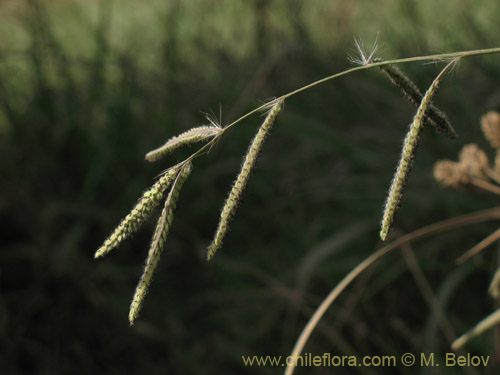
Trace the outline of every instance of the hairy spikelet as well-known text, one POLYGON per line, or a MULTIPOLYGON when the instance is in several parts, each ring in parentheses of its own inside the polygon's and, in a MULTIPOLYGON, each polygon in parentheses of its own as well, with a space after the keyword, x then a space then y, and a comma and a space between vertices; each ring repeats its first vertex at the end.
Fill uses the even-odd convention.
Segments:
POLYGON ((257 158, 268 135, 283 104, 283 100, 279 100, 273 103, 263 123, 254 138, 245 156, 241 170, 234 183, 222 210, 217 230, 213 241, 208 248, 208 260, 214 255, 221 246, 237 207, 246 186, 251 173, 256 163, 257 158))
POLYGON ((464 345, 471 339, 475 337, 492 328, 500 322, 500 308, 485 318, 469 331, 455 340, 452 344, 452 350, 456 350, 460 348, 464 345))
POLYGON ((131 304, 129 314, 129 321, 131 326, 137 317, 142 305, 145 296, 152 278, 153 273, 159 261, 160 255, 166 241, 169 229, 173 220, 173 213, 175 209, 179 194, 183 184, 191 172, 193 165, 189 162, 183 166, 176 178, 167 197, 160 217, 157 224, 148 255, 144 271, 138 284, 133 298, 131 304))
POLYGON ((491 146, 496 148, 500 148, 500 114, 495 111, 491 111, 482 116, 481 121, 481 128, 484 134, 486 139, 490 142, 491 146))
MULTIPOLYGON (((418 107, 423 99, 423 96, 421 92, 413 81, 399 69, 395 66, 391 64, 378 66, 386 74, 393 84, 399 88, 408 101, 418 107)), ((429 123, 436 128, 437 132, 446 134, 450 138, 456 138, 456 133, 445 114, 431 103, 426 110, 424 117, 424 122, 429 123)), ((375 62, 382 62, 382 59, 377 58, 372 60, 375 62)))
POLYGON ((127 215, 100 248, 95 252, 95 258, 105 255, 130 235, 139 229, 142 224, 149 216, 154 208, 160 203, 165 191, 170 185, 174 179, 179 169, 173 167, 166 172, 152 187, 144 193, 130 213, 127 215))
POLYGON ((162 146, 147 153, 145 157, 146 160, 152 162, 156 161, 162 158, 167 154, 183 146, 198 142, 207 141, 221 132, 223 128, 213 125, 206 125, 191 129, 181 134, 170 139, 162 146))
POLYGON ((419 107, 404 141, 402 152, 398 166, 392 182, 386 202, 381 227, 380 237, 384 241, 393 223, 395 213, 399 206, 404 188, 410 171, 416 148, 418 144, 420 133, 423 127, 423 123, 424 115, 431 102, 439 83, 442 72, 433 82, 427 91, 421 102, 419 107))

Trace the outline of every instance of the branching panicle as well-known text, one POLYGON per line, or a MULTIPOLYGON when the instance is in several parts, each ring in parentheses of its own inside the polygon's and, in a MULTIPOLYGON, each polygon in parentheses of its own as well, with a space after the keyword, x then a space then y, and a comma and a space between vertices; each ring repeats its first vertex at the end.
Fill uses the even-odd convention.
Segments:
MULTIPOLYGON (((229 229, 229 225, 234 215, 264 143, 286 99, 296 95, 325 82, 362 70, 379 67, 386 73, 393 83, 400 87, 405 95, 418 109, 405 139, 401 157, 386 203, 380 236, 385 239, 389 230, 400 201, 424 122, 428 121, 439 129, 451 136, 456 135, 445 116, 432 105, 431 101, 440 79, 447 69, 462 57, 500 53, 500 48, 496 48, 399 59, 386 62, 374 57, 378 48, 376 40, 370 53, 365 52, 361 40, 355 40, 359 56, 350 60, 361 65, 317 80, 287 93, 246 113, 223 128, 213 117, 208 117, 209 125, 193 128, 169 140, 162 146, 148 153, 145 158, 149 161, 155 161, 167 154, 185 145, 205 141, 207 142, 184 161, 166 171, 150 189, 144 193, 135 206, 95 254, 96 258, 106 254, 139 228, 163 198, 166 190, 173 184, 167 197, 153 236, 144 271, 136 290, 130 307, 129 318, 131 326, 137 317, 168 234, 180 189, 190 173, 192 160, 211 148, 220 137, 230 128, 259 111, 268 110, 265 119, 252 141, 244 158, 241 169, 231 189, 220 214, 220 218, 214 238, 208 249, 208 260, 218 251, 229 229), (393 64, 421 61, 433 61, 437 59, 454 59, 436 78, 423 97, 415 84, 397 69, 393 64)), ((457 185, 463 182, 463 170, 470 174, 478 169, 469 163, 468 168, 462 168, 466 163, 462 161, 458 163, 446 163, 437 168, 436 177, 449 185, 457 185), (459 163, 462 167, 456 168, 459 163)), ((483 169, 489 178, 500 178, 500 151, 494 169, 483 169)), ((491 142, 499 142, 496 138, 499 131, 488 124, 485 134, 491 142)), ((491 292, 497 296, 499 282, 494 281, 491 292)), ((483 180, 478 180, 481 187, 492 190, 491 186, 486 186, 483 180)), ((478 175, 470 176, 472 182, 478 175)), ((476 152, 473 157, 482 157, 476 152)))

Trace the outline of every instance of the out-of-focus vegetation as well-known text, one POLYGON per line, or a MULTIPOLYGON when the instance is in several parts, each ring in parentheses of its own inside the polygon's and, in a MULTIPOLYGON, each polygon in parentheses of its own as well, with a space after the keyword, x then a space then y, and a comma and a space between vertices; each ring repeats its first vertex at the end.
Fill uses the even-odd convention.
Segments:
MULTIPOLYGON (((273 0, 117 1, 9 1, 0 2, 0 374, 186 374, 281 373, 282 368, 244 368, 241 355, 287 355, 308 317, 332 287, 379 244, 377 227, 384 197, 400 152, 400 144, 414 111, 379 71, 364 72, 325 84, 289 100, 265 148, 224 247, 212 262, 205 262, 206 248, 216 227, 219 211, 259 119, 258 115, 237 126, 207 156, 196 160, 192 177, 184 187, 167 245, 139 320, 132 329, 127 324, 127 310, 148 249, 153 222, 103 260, 93 261, 93 253, 158 173, 194 150, 184 150, 153 166, 143 160, 145 153, 175 134, 206 121, 202 112, 222 113, 222 123, 228 123, 265 100, 348 67, 347 52, 352 52, 353 36, 359 36, 369 45, 378 33, 384 57, 399 57, 498 46, 500 3, 495 1, 395 0, 373 1, 330 0, 298 1, 273 0)), ((440 359, 450 347, 400 253, 392 255, 358 280, 327 314, 306 348, 306 352, 365 355, 434 352, 440 359)), ((438 220, 496 205, 497 197, 445 190, 432 180, 432 164, 440 158, 451 158, 467 142, 485 143, 478 128, 480 114, 500 107, 500 55, 467 59, 443 84, 436 101, 448 115, 460 136, 453 142, 425 130, 396 226, 406 232, 438 220)), ((424 273, 456 334, 464 332, 494 308, 486 290, 497 259, 494 248, 457 268, 455 258, 495 229, 494 222, 436 236, 412 246, 424 273)), ((402 66, 424 90, 438 71, 433 65, 414 64, 402 66)), ((500 348, 489 333, 469 344, 468 351, 491 356, 500 348)), ((326 373, 329 369, 307 368, 296 373, 326 373)), ((480 373, 495 373, 499 367, 494 363, 480 373)), ((443 374, 462 370, 439 368, 443 374)), ((359 370, 335 369, 340 374, 359 370)))

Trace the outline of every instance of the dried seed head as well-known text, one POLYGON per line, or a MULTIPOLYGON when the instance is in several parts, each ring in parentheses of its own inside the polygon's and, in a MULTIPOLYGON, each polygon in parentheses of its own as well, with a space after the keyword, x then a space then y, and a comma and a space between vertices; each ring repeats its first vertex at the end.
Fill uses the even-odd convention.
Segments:
POLYGON ((173 181, 178 171, 177 167, 173 167, 166 172, 149 190, 144 193, 130 213, 127 215, 100 248, 95 252, 95 259, 106 254, 117 246, 130 235, 139 229, 142 224, 149 216, 155 207, 160 203, 165 191, 173 181))
POLYGON ((499 173, 500 175, 500 149, 498 149, 495 156, 494 165, 494 172, 499 173))
POLYGON ((162 158, 167 154, 183 146, 198 142, 206 141, 214 137, 222 131, 221 127, 213 125, 207 125, 193 128, 170 139, 162 146, 147 153, 145 157, 146 160, 152 162, 156 161, 162 158))
POLYGON ((445 187, 457 187, 461 185, 464 174, 464 171, 460 164, 456 162, 454 162, 447 160, 437 162, 434 166, 434 178, 445 187))
POLYGON ((488 160, 486 155, 483 150, 479 149, 476 144, 471 144, 463 147, 459 155, 459 161, 460 165, 464 168, 466 174, 471 177, 486 179, 487 177, 485 173, 488 169, 488 160))
POLYGON ((255 166, 258 156, 278 114, 281 110, 283 103, 281 98, 270 103, 269 110, 265 119, 251 143, 245 156, 243 164, 239 173, 234 183, 222 210, 218 226, 213 240, 208 249, 208 253, 207 258, 210 259, 222 245, 223 240, 229 229, 229 225, 236 211, 237 207, 245 189, 252 171, 255 166))
POLYGON ((496 148, 500 148, 500 114, 495 111, 491 111, 482 116, 481 121, 481 128, 484 134, 486 139, 490 142, 491 146, 496 148))
POLYGON ((142 306, 143 301, 151 282, 153 273, 159 261, 162 250, 166 241, 169 230, 173 220, 173 215, 179 195, 181 189, 183 184, 191 172, 193 165, 189 162, 183 166, 179 172, 165 201, 164 207, 157 224, 148 255, 144 271, 138 284, 130 307, 129 316, 130 325, 132 325, 137 317, 142 306))

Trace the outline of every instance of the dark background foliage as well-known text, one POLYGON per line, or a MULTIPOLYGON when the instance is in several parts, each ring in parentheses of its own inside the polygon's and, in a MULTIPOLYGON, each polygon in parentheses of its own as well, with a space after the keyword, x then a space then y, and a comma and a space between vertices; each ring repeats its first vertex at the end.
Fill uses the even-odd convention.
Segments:
MULTIPOLYGON (((286 1, 282 0, 110 1, 7 1, 0 2, 0 374, 230 374, 281 373, 282 368, 243 367, 241 355, 288 355, 305 322, 334 284, 379 246, 378 227, 382 204, 400 151, 400 145, 414 111, 378 70, 369 70, 327 83, 288 100, 267 144, 224 246, 210 264, 204 259, 225 198, 249 141, 262 118, 255 116, 232 129, 207 156, 196 159, 193 175, 183 188, 172 230, 139 321, 130 329, 127 322, 128 307, 147 252, 154 220, 107 257, 95 262, 92 255, 158 174, 196 149, 183 150, 154 165, 143 161, 144 154, 175 134, 205 122, 204 112, 222 113, 222 123, 228 123, 266 100, 351 66, 345 56, 353 51, 353 36, 360 36, 369 47, 378 35, 382 58, 393 58, 498 46, 500 3, 493 1, 286 1)), ((450 347, 399 251, 363 274, 331 308, 306 347, 306 352, 365 355, 434 352, 441 359, 450 347)), ((463 145, 474 141, 487 148, 478 128, 479 117, 488 110, 500 109, 500 56, 469 58, 443 84, 436 103, 447 112, 460 137, 452 142, 427 129, 424 133, 396 227, 404 233, 436 221, 495 205, 496 197, 442 189, 431 177, 435 160, 454 157, 463 145)), ((495 229, 493 222, 441 234, 412 245, 420 265, 455 334, 463 333, 495 308, 486 291, 498 257, 493 248, 464 265, 455 266, 455 258, 495 229)), ((402 66, 424 90, 439 70, 434 64, 414 64, 402 66)), ((467 351, 493 357, 498 347, 491 332, 471 342, 467 351)), ((374 373, 369 368, 343 369, 336 373, 374 373)), ((307 368, 296 373, 329 373, 329 368, 307 368)), ((439 368, 435 374, 460 373, 461 369, 439 368)), ((495 373, 496 363, 475 373, 495 373)), ((398 368, 394 372, 416 373, 422 370, 398 368)))

